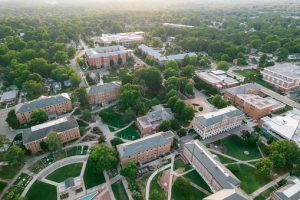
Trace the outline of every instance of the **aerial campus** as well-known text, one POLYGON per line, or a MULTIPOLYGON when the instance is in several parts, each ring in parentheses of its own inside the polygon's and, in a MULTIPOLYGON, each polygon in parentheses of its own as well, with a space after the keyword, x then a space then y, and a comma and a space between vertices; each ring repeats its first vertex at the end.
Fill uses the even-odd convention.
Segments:
POLYGON ((181 0, 127 0, 119 1, 97 0, 0 1, 0 199, 7 200, 250 200, 300 200, 300 2, 289 0, 284 1, 276 0, 265 1, 181 0))

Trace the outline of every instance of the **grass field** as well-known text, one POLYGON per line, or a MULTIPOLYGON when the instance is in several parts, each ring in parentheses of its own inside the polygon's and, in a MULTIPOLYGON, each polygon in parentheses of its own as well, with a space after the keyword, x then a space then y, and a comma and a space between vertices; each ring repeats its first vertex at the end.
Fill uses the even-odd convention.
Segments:
POLYGON ((167 198, 167 193, 160 187, 159 182, 161 176, 163 172, 158 173, 153 179, 152 179, 150 187, 150 193, 149 195, 150 199, 154 199, 153 194, 154 196, 154 193, 160 194, 160 195, 159 199, 162 200, 166 200, 167 198))
POLYGON ((272 192, 276 190, 276 188, 274 187, 272 187, 262 193, 258 196, 255 198, 253 199, 256 200, 264 200, 268 199, 268 198, 272 192))
POLYGON ((173 189, 174 187, 172 189, 172 199, 175 200, 198 200, 202 199, 207 196, 208 195, 206 195, 192 186, 189 186, 189 190, 188 188, 189 193, 187 194, 181 192, 176 190, 177 189, 173 189), (187 196, 188 194, 188 198, 187 196))
POLYGON ((119 132, 118 131, 116 135, 121 138, 129 140, 135 140, 139 138, 140 138, 140 134, 138 129, 135 124, 132 124, 132 125, 125 129, 119 132))
POLYGON ((93 163, 89 160, 88 160, 84 174, 84 176, 83 177, 86 189, 88 189, 96 186, 101 184, 105 182, 105 179, 103 173, 99 174, 95 173, 93 166, 93 163))
POLYGON ((111 184, 112 190, 113 192, 116 200, 128 200, 128 197, 124 187, 121 181, 119 181, 117 182, 112 185, 111 184))
POLYGON ((125 126, 125 124, 123 122, 122 115, 114 110, 113 108, 107 108, 109 109, 102 110, 99 114, 99 115, 102 119, 107 125, 112 126, 117 128, 121 128, 125 126))
POLYGON ((41 200, 39 199, 48 200, 56 200, 57 196, 56 189, 56 187, 39 181, 36 181, 31 187, 26 195, 27 199, 34 200, 41 200))
POLYGON ((180 168, 184 168, 184 171, 186 171, 190 169, 191 169, 191 168, 190 164, 186 164, 180 159, 175 161, 174 162, 174 170, 176 170, 180 168))
POLYGON ((209 192, 211 191, 209 186, 207 184, 199 174, 195 169, 194 171, 190 172, 183 176, 188 179, 192 182, 201 187, 209 192))
POLYGON ((0 181, 0 194, 5 187, 6 187, 7 183, 0 181))
POLYGON ((236 176, 236 177, 240 179, 241 183, 241 187, 246 193, 250 194, 259 188, 265 185, 269 182, 273 180, 272 179, 268 177, 266 178, 264 178, 257 174, 256 169, 242 164, 238 164, 238 170, 236 171, 232 171, 236 176))
POLYGON ((22 165, 20 166, 12 166, 14 167, 10 166, 6 165, 7 166, 1 166, 0 169, 0 178, 5 179, 10 179, 14 178, 23 166, 22 165))
POLYGON ((236 162, 235 161, 226 157, 221 155, 217 155, 221 163, 225 164, 230 163, 236 162))
POLYGON ((247 146, 243 143, 241 138, 240 137, 235 135, 231 135, 231 136, 226 138, 222 140, 221 141, 226 150, 225 154, 236 158, 242 160, 249 160, 254 159, 261 158, 261 155, 257 147, 258 146, 247 146), (251 154, 247 155, 246 154, 245 156, 244 151, 247 151, 251 154))
POLYGON ((68 178, 73 177, 78 177, 80 174, 83 163, 76 163, 68 165, 67 165, 56 170, 45 178, 59 183, 62 182, 68 178))

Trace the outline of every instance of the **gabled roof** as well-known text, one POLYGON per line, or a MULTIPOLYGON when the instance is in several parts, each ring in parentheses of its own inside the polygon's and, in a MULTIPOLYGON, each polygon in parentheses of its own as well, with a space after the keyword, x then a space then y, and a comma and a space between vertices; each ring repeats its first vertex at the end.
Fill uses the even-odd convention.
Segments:
POLYGON ((109 82, 111 83, 106 83, 99 85, 95 85, 88 88, 87 89, 87 93, 89 94, 102 93, 113 90, 117 88, 119 88, 122 86, 117 82, 109 82))
POLYGON ((261 89, 261 86, 259 84, 255 83, 249 83, 247 84, 242 85, 235 87, 229 88, 224 90, 224 92, 227 92, 233 95, 244 94, 248 94, 252 92, 252 91, 256 91, 261 89))
POLYGON ((119 153, 120 157, 127 157, 132 156, 144 151, 155 148, 159 146, 164 145, 169 143, 169 138, 174 137, 174 133, 172 131, 168 131, 166 132, 162 132, 158 133, 133 141, 121 144, 117 146, 117 149, 119 153))
POLYGON ((23 140, 23 144, 25 144, 29 143, 33 141, 39 140, 45 138, 48 134, 49 132, 53 131, 59 133, 68 130, 78 127, 78 124, 75 118, 71 117, 62 117, 64 118, 59 118, 59 119, 47 122, 32 127, 26 130, 22 133, 23 140))
POLYGON ((195 118, 196 122, 201 124, 206 127, 207 127, 220 122, 226 117, 231 118, 244 115, 244 113, 238 109, 233 106, 229 106, 229 107, 224 108, 216 111, 204 114, 197 115, 195 118))
POLYGON ((296 177, 290 177, 288 180, 288 184, 282 187, 276 191, 275 190, 275 194, 279 196, 282 200, 299 200, 300 198, 300 179, 296 177))
POLYGON ((63 93, 58 95, 52 96, 47 96, 49 97, 44 96, 40 97, 41 98, 29 102, 18 104, 15 108, 15 112, 18 113, 29 112, 35 109, 42 108, 48 106, 54 105, 66 102, 67 101, 71 99, 67 93, 63 93))
POLYGON ((185 144, 185 148, 193 155, 193 159, 197 159, 198 162, 202 164, 205 168, 213 177, 219 184, 223 189, 232 189, 239 185, 240 184, 240 180, 234 175, 222 164, 218 161, 213 158, 213 156, 201 142, 197 140, 195 140, 185 144))

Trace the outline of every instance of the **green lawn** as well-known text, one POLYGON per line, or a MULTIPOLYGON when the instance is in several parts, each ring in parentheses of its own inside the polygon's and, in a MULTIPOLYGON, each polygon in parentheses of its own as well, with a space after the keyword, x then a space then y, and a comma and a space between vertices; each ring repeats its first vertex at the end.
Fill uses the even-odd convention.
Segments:
POLYGON ((149 195, 150 199, 154 199, 153 195, 154 191, 157 191, 160 195, 160 196, 159 200, 166 200, 167 198, 167 193, 160 187, 159 183, 160 177, 161 177, 163 172, 161 172, 157 174, 152 180, 150 186, 150 193, 149 195))
POLYGON ((28 192, 26 196, 28 199, 33 200, 41 200, 39 199, 48 200, 56 200, 57 198, 56 187, 39 181, 36 181, 31 187, 28 192))
POLYGON ((270 188, 264 192, 260 194, 260 195, 253 199, 256 200, 265 200, 269 197, 272 192, 276 190, 276 188, 274 187, 272 187, 270 188))
POLYGON ((191 168, 190 164, 186 164, 180 159, 175 161, 174 162, 174 170, 176 170, 180 168, 184 168, 184 171, 186 171, 190 169, 191 169, 191 168))
POLYGON ((211 190, 209 186, 207 184, 195 169, 194 171, 190 172, 183 176, 188 179, 192 182, 201 187, 209 192, 211 192, 211 190))
POLYGON ((225 164, 230 163, 236 162, 235 161, 226 157, 221 155, 217 155, 221 163, 225 164))
POLYGON ((56 170, 45 178, 59 183, 62 182, 68 178, 73 177, 78 177, 80 174, 83 163, 76 163, 68 165, 67 165, 56 170))
POLYGON ((6 187, 7 183, 5 182, 0 181, 0 194, 5 187, 6 187))
POLYGON ((256 169, 242 164, 238 164, 238 170, 236 171, 232 171, 236 176, 236 177, 240 179, 241 183, 241 187, 246 193, 250 194, 259 188, 265 185, 271 181, 272 181, 272 179, 268 177, 266 178, 261 177, 258 173, 257 175, 256 169))
POLYGON ((140 138, 140 133, 138 129, 135 124, 132 124, 132 125, 125 129, 119 132, 118 131, 116 135, 121 138, 129 140, 134 140, 140 138))
POLYGON ((84 176, 83 177, 86 189, 88 189, 96 186, 101 184, 105 182, 105 178, 103 174, 104 173, 99 174, 95 173, 93 163, 89 160, 88 160, 84 174, 84 176))
POLYGON ((10 179, 14 178, 23 166, 22 165, 20 166, 10 166, 6 165, 8 166, 1 166, 0 169, 0 178, 5 179, 10 179))
POLYGON ((101 111, 99 114, 99 115, 101 118, 107 125, 112 126, 117 128, 121 128, 125 126, 125 124, 123 122, 122 115, 118 112, 114 110, 114 107, 112 107, 101 111))
POLYGON ((242 160, 250 160, 254 159, 261 158, 261 155, 257 147, 258 146, 247 146, 243 143, 241 138, 240 137, 235 135, 231 135, 231 136, 221 140, 221 145, 222 143, 225 148, 225 154, 236 158, 242 160), (247 151, 251 154, 247 155, 246 154, 245 156, 244 151, 247 151))
POLYGON ((128 197, 124 187, 121 181, 119 181, 117 182, 112 185, 111 184, 112 190, 113 192, 116 200, 128 200, 128 197))
POLYGON ((181 192, 176 190, 172 188, 172 198, 170 199, 175 200, 200 200, 207 196, 208 195, 206 195, 197 189, 192 186, 189 186, 188 192, 189 191, 188 197, 187 199, 187 194, 181 192))

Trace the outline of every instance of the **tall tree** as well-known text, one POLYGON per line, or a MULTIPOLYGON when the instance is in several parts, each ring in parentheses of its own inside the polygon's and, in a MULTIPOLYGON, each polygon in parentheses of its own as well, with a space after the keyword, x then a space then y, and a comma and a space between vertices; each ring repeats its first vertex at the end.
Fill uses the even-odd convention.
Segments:
POLYGON ((47 138, 46 136, 45 142, 47 145, 49 151, 51 152, 55 152, 61 150, 62 146, 62 142, 58 134, 56 134, 58 133, 53 131, 49 133, 48 132, 47 138))
POLYGON ((7 162, 8 160, 9 165, 14 166, 18 166, 24 163, 25 161, 25 151, 21 148, 16 145, 12 145, 8 150, 6 156, 7 162))
POLYGON ((123 176, 128 178, 132 181, 133 181, 137 178, 138 172, 138 168, 135 162, 133 161, 128 161, 128 163, 121 169, 120 174, 123 176))
POLYGON ((47 121, 48 120, 48 116, 46 112, 42 109, 35 109, 32 111, 31 120, 33 124, 40 124, 47 121))

